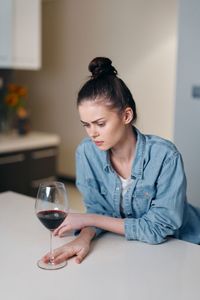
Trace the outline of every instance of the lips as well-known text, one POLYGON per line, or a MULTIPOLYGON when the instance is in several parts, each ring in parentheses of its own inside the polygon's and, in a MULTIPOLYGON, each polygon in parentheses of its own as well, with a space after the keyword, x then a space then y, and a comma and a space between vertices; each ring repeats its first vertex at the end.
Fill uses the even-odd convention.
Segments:
POLYGON ((95 141, 93 142, 97 145, 95 146, 100 146, 105 142, 101 141, 95 141))

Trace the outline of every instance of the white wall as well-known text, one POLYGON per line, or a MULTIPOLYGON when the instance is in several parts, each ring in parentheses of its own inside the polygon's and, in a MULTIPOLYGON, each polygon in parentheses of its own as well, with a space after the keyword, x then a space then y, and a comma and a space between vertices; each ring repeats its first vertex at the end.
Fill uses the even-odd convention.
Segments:
POLYGON ((17 72, 17 78, 30 86, 31 92, 32 125, 34 129, 57 132, 61 137, 62 141, 59 160, 59 172, 74 177, 74 152, 77 145, 85 134, 79 123, 79 119, 76 109, 76 96, 79 89, 88 76, 87 67, 90 60, 97 56, 106 56, 111 58, 121 77, 127 84, 131 90, 136 101, 138 109, 138 127, 148 133, 154 133, 170 139, 173 137, 173 112, 176 54, 176 33, 177 9, 175 0, 153 0, 149 1, 145 0, 60 0, 43 3, 43 66, 41 72, 17 72))
POLYGON ((178 36, 179 38, 178 45, 177 84, 175 113, 174 130, 174 140, 179 149, 182 153, 188 180, 188 199, 195 204, 200 204, 200 159, 199 161, 200 153, 200 100, 195 100, 192 96, 192 85, 200 85, 200 0, 180 0, 179 7, 179 23, 178 36))

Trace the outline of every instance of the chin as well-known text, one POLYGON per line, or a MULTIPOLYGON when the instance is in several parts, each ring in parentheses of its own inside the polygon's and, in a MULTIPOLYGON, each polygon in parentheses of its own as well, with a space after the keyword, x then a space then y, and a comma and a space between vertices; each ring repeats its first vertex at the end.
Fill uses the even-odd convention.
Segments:
POLYGON ((99 150, 104 151, 106 151, 110 149, 110 147, 103 145, 101 146, 96 146, 99 150))

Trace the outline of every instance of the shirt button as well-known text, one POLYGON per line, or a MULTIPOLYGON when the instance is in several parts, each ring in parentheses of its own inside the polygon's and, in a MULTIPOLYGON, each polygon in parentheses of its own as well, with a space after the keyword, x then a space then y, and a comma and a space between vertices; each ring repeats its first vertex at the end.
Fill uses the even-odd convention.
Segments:
POLYGON ((120 188, 118 187, 116 187, 116 191, 119 191, 120 188))

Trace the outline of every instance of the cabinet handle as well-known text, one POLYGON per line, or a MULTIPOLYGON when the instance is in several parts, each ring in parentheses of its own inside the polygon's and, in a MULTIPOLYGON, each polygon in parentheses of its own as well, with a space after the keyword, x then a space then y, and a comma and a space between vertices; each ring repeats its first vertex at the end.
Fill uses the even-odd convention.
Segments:
POLYGON ((38 188, 40 184, 47 182, 55 181, 56 179, 56 177, 55 176, 52 176, 44 178, 31 181, 31 187, 34 188, 38 188))
POLYGON ((46 158, 54 156, 58 155, 57 154, 57 150, 55 149, 49 149, 45 150, 40 150, 32 152, 31 155, 33 159, 37 159, 46 158))
POLYGON ((21 162, 25 160, 25 155, 23 154, 15 154, 17 155, 13 155, 2 157, 0 157, 0 165, 9 164, 21 162))

